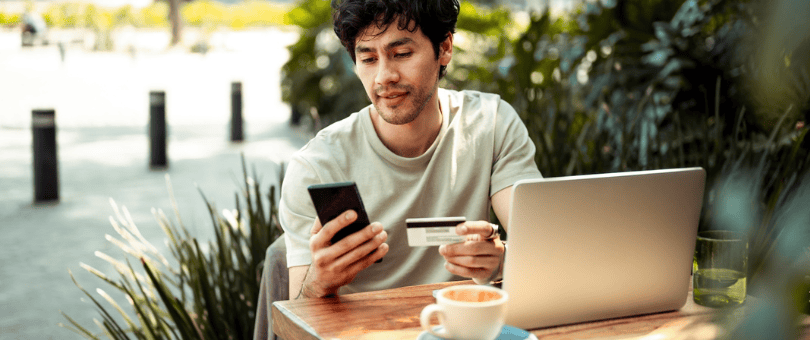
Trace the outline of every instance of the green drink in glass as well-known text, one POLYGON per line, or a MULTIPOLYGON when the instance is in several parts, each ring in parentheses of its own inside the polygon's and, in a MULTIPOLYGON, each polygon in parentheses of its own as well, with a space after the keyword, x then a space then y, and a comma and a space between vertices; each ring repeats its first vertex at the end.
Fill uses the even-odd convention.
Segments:
POLYGON ((698 232, 694 260, 693 287, 693 296, 696 303, 705 306, 717 308, 733 307, 740 305, 745 301, 746 291, 746 281, 748 250, 748 242, 743 234, 730 231, 714 230, 698 232))

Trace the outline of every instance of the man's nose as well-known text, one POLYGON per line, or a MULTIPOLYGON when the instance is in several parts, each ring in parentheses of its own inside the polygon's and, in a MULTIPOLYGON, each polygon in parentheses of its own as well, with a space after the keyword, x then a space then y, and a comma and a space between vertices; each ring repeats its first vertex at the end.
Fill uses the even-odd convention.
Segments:
POLYGON ((383 61, 381 60, 378 65, 378 70, 375 82, 379 84, 384 85, 398 82, 400 78, 399 70, 397 68, 395 64, 388 61, 383 61))

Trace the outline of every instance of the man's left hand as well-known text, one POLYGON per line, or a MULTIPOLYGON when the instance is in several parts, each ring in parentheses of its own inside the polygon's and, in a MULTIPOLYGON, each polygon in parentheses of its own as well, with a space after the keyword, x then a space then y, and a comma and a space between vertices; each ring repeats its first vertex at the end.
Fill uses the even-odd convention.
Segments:
POLYGON ((459 235, 466 235, 468 239, 464 242, 439 246, 439 252, 447 261, 445 266, 448 271, 456 275, 481 280, 486 280, 496 275, 501 266, 503 260, 504 248, 503 242, 496 238, 490 238, 495 232, 493 225, 486 221, 470 221, 458 225, 455 232, 459 235))

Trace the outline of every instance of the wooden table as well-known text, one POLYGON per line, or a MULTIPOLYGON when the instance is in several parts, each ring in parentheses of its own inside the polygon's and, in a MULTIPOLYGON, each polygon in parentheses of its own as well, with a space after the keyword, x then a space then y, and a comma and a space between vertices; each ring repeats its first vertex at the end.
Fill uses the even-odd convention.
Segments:
MULTIPOLYGON (((435 302, 432 291, 453 285, 472 284, 472 280, 457 282, 433 284, 338 296, 332 298, 279 301, 272 304, 273 331, 280 337, 287 340, 308 339, 416 339, 422 331, 419 319, 420 312, 426 306, 435 302)), ((668 312, 531 330, 538 339, 657 339, 700 338, 711 339, 717 337, 722 329, 709 323, 716 310, 694 304, 690 290, 686 305, 680 310, 668 312)), ((804 317, 801 337, 808 340, 808 318, 804 317)), ((742 315, 744 308, 739 308, 734 312, 742 315)))

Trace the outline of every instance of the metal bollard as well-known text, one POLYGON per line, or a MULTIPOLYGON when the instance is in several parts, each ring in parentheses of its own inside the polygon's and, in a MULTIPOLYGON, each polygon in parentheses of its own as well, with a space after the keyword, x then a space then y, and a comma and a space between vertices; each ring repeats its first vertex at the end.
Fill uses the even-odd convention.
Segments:
POLYGON ((35 202, 41 202, 59 200, 58 173, 58 166, 56 138, 55 111, 52 109, 32 110, 33 161, 35 202))
POLYGON ((167 137, 166 128, 165 92, 161 91, 152 91, 149 93, 150 107, 150 121, 149 125, 150 143, 150 168, 163 168, 167 167, 167 154, 166 149, 167 145, 166 141, 167 137))
POLYGON ((240 142, 244 140, 243 132, 242 95, 242 86, 241 82, 233 82, 231 85, 231 107, 232 111, 231 124, 231 142, 240 142))

